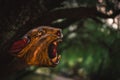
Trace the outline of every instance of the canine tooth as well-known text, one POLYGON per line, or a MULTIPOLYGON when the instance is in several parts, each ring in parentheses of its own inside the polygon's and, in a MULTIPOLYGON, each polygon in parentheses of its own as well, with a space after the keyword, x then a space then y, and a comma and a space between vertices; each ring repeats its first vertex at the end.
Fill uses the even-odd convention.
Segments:
POLYGON ((57 55, 56 57, 52 59, 52 62, 56 63, 57 59, 57 55))
POLYGON ((57 42, 53 42, 54 45, 57 45, 57 42))
POLYGON ((60 54, 58 57, 58 61, 61 57, 61 56, 60 54))

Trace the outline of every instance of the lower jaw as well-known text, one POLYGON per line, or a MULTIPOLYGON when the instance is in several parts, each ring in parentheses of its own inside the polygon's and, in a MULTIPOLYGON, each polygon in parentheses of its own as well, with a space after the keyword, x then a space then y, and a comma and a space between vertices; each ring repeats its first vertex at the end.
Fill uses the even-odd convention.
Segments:
POLYGON ((51 62, 55 65, 59 64, 59 61, 61 57, 61 55, 59 55, 57 56, 52 59, 51 58, 51 62))

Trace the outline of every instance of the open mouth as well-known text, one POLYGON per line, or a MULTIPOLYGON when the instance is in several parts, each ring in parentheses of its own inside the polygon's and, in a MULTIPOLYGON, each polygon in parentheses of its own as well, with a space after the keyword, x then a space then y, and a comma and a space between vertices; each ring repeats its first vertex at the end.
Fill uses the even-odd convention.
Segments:
POLYGON ((51 60, 51 62, 55 65, 57 65, 58 64, 61 57, 60 53, 59 55, 58 53, 57 46, 58 48, 58 43, 62 41, 62 39, 58 39, 52 42, 51 43, 49 46, 48 51, 48 55, 51 60))

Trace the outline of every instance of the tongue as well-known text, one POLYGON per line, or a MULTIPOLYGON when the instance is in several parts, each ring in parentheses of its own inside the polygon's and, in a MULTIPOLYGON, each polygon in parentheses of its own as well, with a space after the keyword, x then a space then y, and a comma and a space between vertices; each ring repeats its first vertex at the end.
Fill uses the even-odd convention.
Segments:
POLYGON ((54 57, 56 57, 57 49, 57 48, 54 44, 52 55, 54 57))
POLYGON ((49 58, 51 58, 51 59, 56 57, 57 55, 57 42, 54 42, 49 45, 48 54, 49 58))
POLYGON ((53 42, 53 44, 51 44, 48 50, 49 50, 48 53, 49 53, 49 57, 52 58, 56 57, 57 55, 57 44, 56 46, 53 42))

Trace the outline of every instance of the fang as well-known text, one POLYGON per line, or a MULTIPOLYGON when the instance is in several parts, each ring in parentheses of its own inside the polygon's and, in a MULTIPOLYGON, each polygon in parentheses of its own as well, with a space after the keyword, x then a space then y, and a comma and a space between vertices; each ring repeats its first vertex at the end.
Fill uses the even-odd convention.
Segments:
POLYGON ((53 42, 54 45, 57 46, 57 42, 53 42))

